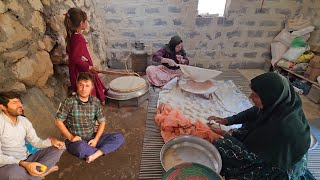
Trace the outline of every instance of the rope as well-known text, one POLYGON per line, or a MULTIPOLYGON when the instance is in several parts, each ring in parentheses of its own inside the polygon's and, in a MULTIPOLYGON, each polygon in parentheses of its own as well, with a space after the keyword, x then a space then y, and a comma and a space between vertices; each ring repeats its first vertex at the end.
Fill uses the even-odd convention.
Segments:
MULTIPOLYGON (((124 60, 120 60, 126 62, 124 63, 125 65, 126 70, 129 75, 135 75, 139 77, 140 77, 140 75, 132 70, 133 72, 134 73, 129 72, 127 64, 129 60, 129 56, 130 57, 132 53, 130 52, 124 60)), ((151 54, 152 52, 152 47, 148 45, 143 46, 145 47, 149 47, 151 50, 151 54)))
MULTIPOLYGON (((140 75, 132 70, 132 72, 129 71, 127 63, 129 62, 129 58, 132 54, 132 52, 130 52, 126 57, 125 59, 121 59, 121 61, 125 61, 124 62, 126 73, 122 72, 118 72, 109 70, 102 71, 104 70, 100 70, 96 71, 99 73, 108 74, 116 74, 125 75, 136 76, 140 77, 140 75)), ((152 47, 147 45, 145 45, 145 47, 149 47, 151 50, 151 55, 152 53, 152 47)))
POLYGON ((140 77, 140 75, 132 70, 134 72, 130 73, 132 72, 129 72, 127 65, 128 61, 129 61, 129 57, 130 57, 132 53, 130 52, 128 56, 123 60, 126 62, 124 62, 126 70, 127 73, 132 76, 136 75, 136 76, 140 77))

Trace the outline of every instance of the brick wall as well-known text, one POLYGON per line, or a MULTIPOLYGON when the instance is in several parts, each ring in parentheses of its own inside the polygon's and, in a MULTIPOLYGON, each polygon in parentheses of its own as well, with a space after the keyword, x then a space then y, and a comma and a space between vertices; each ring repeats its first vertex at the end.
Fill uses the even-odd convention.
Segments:
POLYGON ((192 64, 200 67, 211 68, 263 68, 266 60, 270 60, 270 44, 272 39, 281 31, 284 26, 284 21, 288 18, 300 13, 312 16, 318 30, 320 26, 320 0, 266 0, 262 9, 260 11, 261 0, 232 0, 226 17, 198 17, 197 10, 198 0, 98 0, 96 9, 98 16, 103 19, 107 42, 107 57, 109 62, 109 66, 113 68, 124 68, 123 64, 120 60, 127 56, 133 47, 132 44, 137 40, 151 46, 154 52, 168 42, 171 36, 178 34, 183 38, 185 48, 192 64))

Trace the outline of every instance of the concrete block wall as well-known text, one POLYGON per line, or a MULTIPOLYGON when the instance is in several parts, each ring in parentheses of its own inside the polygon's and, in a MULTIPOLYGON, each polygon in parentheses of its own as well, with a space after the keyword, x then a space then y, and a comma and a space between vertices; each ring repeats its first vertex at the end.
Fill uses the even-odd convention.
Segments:
POLYGON ((261 10, 260 8, 262 0, 232 0, 225 17, 199 17, 197 13, 198 0, 96 0, 96 6, 97 15, 102 18, 105 24, 103 25, 106 36, 107 54, 107 59, 111 68, 124 68, 122 60, 132 51, 134 41, 140 41, 153 48, 153 53, 168 42, 171 36, 178 34, 184 39, 184 46, 190 59, 191 64, 201 67, 218 69, 229 68, 263 68, 265 61, 271 59, 270 48, 270 44, 273 38, 283 29, 285 20, 300 13, 312 16, 318 30, 320 26, 319 18, 320 6, 320 0, 271 0, 265 1, 261 10))

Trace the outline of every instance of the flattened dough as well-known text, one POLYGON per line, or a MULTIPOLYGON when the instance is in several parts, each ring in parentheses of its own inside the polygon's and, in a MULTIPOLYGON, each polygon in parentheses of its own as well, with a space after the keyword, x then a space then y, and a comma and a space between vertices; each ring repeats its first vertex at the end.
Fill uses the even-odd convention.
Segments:
POLYGON ((215 88, 216 88, 214 83, 210 80, 208 80, 204 82, 198 82, 191 80, 187 80, 185 81, 180 81, 179 84, 180 88, 188 92, 190 92, 196 94, 203 94, 212 93, 210 92, 215 90, 215 88))
POLYGON ((143 79, 139 77, 133 76, 123 76, 125 77, 120 77, 115 79, 111 81, 109 85, 112 90, 119 92, 132 92, 141 89, 145 86, 146 86, 146 81, 143 79))

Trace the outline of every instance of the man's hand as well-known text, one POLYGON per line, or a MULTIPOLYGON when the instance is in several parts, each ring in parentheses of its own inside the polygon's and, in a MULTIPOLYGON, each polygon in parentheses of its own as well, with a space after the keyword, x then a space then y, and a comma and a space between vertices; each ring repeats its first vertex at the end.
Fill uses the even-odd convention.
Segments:
POLYGON ((94 139, 93 139, 89 141, 88 144, 88 145, 92 147, 96 147, 98 140, 94 139))
POLYGON ((219 124, 225 125, 225 123, 226 125, 228 121, 227 120, 227 119, 214 116, 211 116, 206 119, 209 121, 211 121, 212 120, 219 124))
POLYGON ((73 137, 69 139, 71 140, 69 141, 74 142, 82 140, 81 137, 77 136, 73 136, 73 137))
POLYGON ((56 139, 52 138, 51 141, 52 146, 53 146, 59 149, 64 149, 65 147, 65 143, 56 139))
POLYGON ((41 172, 37 171, 36 167, 39 166, 41 167, 45 165, 42 164, 37 162, 31 162, 21 161, 20 160, 19 165, 25 168, 28 172, 30 174, 33 176, 39 176, 43 174, 45 172, 41 172))

